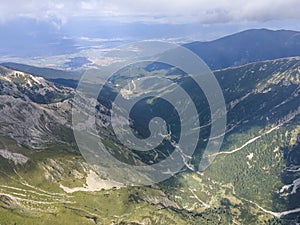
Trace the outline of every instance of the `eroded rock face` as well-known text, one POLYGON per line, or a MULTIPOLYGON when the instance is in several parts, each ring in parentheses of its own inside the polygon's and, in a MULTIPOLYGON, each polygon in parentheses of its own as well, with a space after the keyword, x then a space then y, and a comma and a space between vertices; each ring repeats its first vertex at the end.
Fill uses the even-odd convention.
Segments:
POLYGON ((72 132, 68 129, 70 128, 69 120, 71 106, 68 99, 73 95, 73 90, 69 88, 55 86, 54 84, 40 77, 36 77, 32 75, 17 71, 0 66, 0 135, 12 137, 14 139, 19 143, 26 145, 33 148, 39 148, 43 147, 49 143, 64 141, 61 132, 72 132))
POLYGON ((1 156, 6 159, 8 159, 8 160, 13 162, 16 165, 22 165, 26 164, 26 163, 29 159, 29 158, 19 153, 13 153, 7 150, 0 150, 0 156, 1 156))
POLYGON ((48 81, 41 77, 33 76, 33 75, 14 70, 9 69, 2 66, 0 66, 0 94, 4 95, 8 95, 24 99, 25 100, 30 100, 36 103, 43 104, 49 104, 49 103, 62 101, 68 98, 72 95, 72 89, 64 87, 58 87, 53 83, 48 81))
POLYGON ((0 135, 12 137, 14 139, 19 143, 24 144, 32 148, 41 147, 47 143, 63 141, 60 137, 60 132, 69 132, 68 129, 70 130, 70 126, 68 123, 68 119, 69 115, 67 114, 63 116, 55 112, 55 110, 47 107, 47 106, 37 104, 31 101, 23 100, 19 98, 15 98, 11 96, 4 95, 0 95, 0 104, 1 108, 0 113, 0 123, 2 124, 0 127, 0 135))

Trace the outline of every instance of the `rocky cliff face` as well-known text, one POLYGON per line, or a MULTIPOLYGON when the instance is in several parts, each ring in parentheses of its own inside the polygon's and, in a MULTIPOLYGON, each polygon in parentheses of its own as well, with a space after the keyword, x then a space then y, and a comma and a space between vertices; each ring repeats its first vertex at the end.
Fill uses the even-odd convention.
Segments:
POLYGON ((73 94, 73 90, 65 87, 58 87, 52 83, 40 77, 36 77, 32 75, 0 66, 0 124, 0 135, 12 137, 20 143, 35 148, 44 147, 50 143, 65 141, 63 135, 65 133, 70 133, 69 115, 70 109, 69 99, 73 94), (64 114, 59 113, 60 110, 64 110, 64 114))

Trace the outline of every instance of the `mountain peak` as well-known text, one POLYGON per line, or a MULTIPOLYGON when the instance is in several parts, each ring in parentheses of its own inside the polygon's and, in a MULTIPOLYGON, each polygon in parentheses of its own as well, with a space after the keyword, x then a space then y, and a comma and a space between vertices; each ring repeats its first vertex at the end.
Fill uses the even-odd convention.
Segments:
POLYGON ((255 29, 251 29, 227 36, 213 41, 205 42, 194 42, 184 45, 189 49, 201 57, 208 65, 212 69, 219 69, 234 66, 245 64, 252 62, 296 56, 300 56, 300 31, 281 30, 255 29))
POLYGON ((72 90, 68 88, 59 88, 53 83, 44 79, 44 78, 16 70, 13 70, 3 66, 0 66, 0 93, 20 97, 24 99, 29 99, 34 102, 39 103, 48 103, 60 101, 66 99, 72 95, 72 90))

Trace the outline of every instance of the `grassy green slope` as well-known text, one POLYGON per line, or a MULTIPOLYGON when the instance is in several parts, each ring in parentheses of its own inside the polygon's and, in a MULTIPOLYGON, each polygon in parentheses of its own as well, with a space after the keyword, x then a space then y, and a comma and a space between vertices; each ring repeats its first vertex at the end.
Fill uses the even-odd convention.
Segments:
MULTIPOLYGON (((299 59, 293 58, 257 63, 215 72, 222 87, 228 110, 228 132, 221 150, 209 168, 202 173, 186 171, 156 186, 150 187, 124 187, 119 189, 101 190, 94 192, 82 192, 66 193, 61 189, 60 185, 72 188, 85 185, 89 168, 81 157, 62 148, 71 148, 63 145, 51 146, 51 150, 36 151, 17 145, 12 139, 1 137, 0 148, 24 155, 31 159, 24 165, 16 165, 11 161, 0 156, 0 224, 294 224, 299 221, 299 212, 278 218, 271 213, 286 211, 300 207, 298 193, 290 195, 292 187, 279 194, 280 189, 300 177, 300 173, 286 171, 292 168, 298 168, 300 164, 299 149, 299 133, 300 121, 298 109, 299 105, 299 59)), ((105 133, 109 138, 109 130, 105 133)))

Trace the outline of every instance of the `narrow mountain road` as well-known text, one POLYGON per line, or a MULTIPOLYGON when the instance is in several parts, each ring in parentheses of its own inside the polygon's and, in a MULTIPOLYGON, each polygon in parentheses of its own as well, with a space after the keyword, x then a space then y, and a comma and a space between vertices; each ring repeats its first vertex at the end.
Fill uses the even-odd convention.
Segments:
POLYGON ((279 218, 283 216, 284 216, 295 213, 300 212, 300 208, 298 208, 291 210, 280 212, 275 212, 268 210, 267 210, 260 206, 256 203, 250 200, 240 197, 241 199, 254 205, 258 208, 266 213, 267 213, 276 217, 279 218))
POLYGON ((200 199, 199 198, 190 187, 189 189, 193 195, 198 201, 199 202, 206 208, 210 208, 210 204, 209 206, 208 204, 204 202, 200 199))
POLYGON ((259 139, 266 134, 268 134, 277 129, 281 126, 279 125, 277 126, 272 128, 264 132, 264 133, 249 140, 244 144, 242 146, 235 149, 231 151, 224 151, 212 154, 209 156, 215 156, 223 154, 231 154, 237 152, 241 150, 250 144, 254 142, 259 139))

